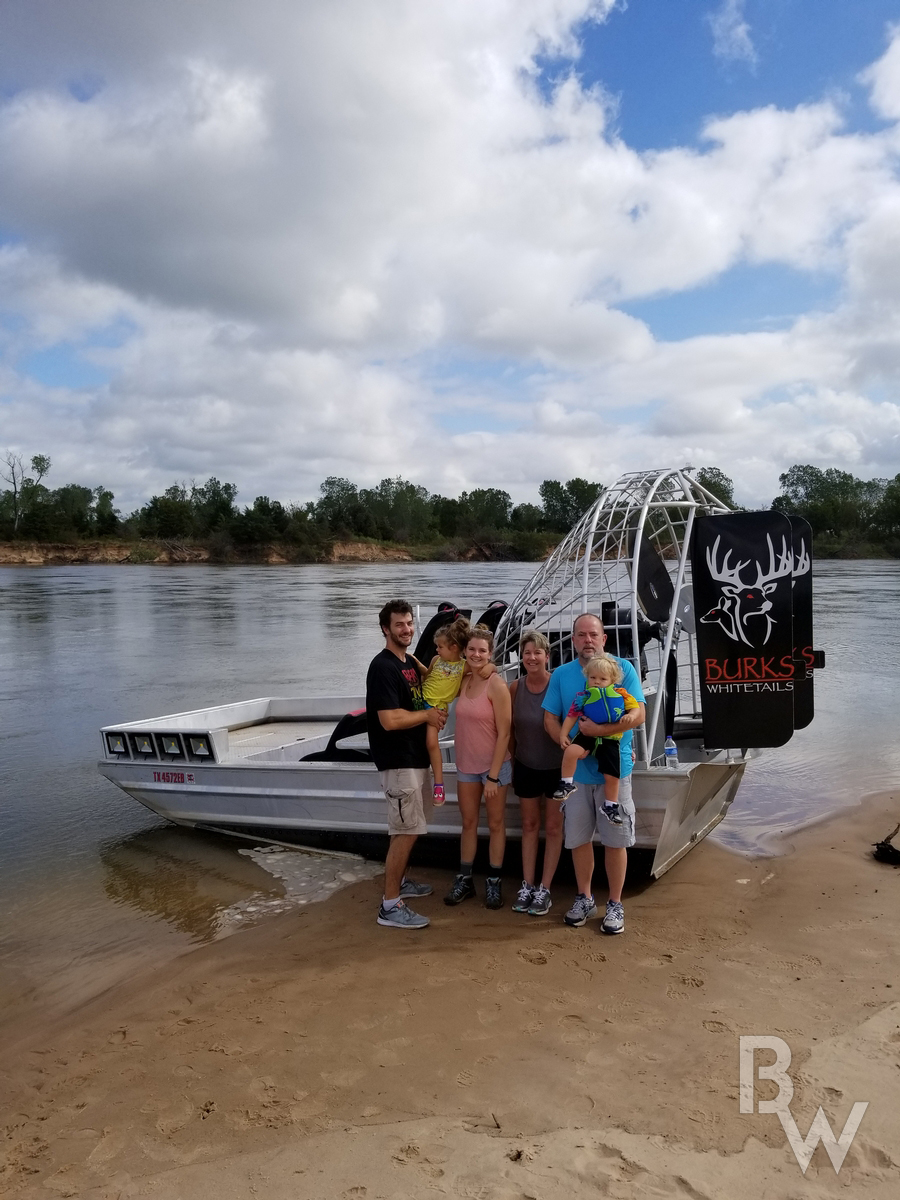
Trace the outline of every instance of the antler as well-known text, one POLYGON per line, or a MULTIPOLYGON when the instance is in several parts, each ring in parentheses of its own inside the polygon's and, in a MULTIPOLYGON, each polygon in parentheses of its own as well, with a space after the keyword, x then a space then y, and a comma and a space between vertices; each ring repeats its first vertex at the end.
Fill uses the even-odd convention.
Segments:
POLYGON ((810 569, 811 564, 809 555, 806 549, 804 540, 801 540, 800 551, 796 558, 793 568, 793 576, 795 577, 807 573, 810 569))
POLYGON ((761 564, 757 564, 757 578, 755 586, 759 587, 775 580, 794 573, 794 561, 792 549, 788 548, 786 538, 783 536, 783 544, 776 563, 776 557, 770 534, 766 536, 769 548, 769 570, 764 574, 761 564))
POLYGON ((729 566, 729 560, 732 552, 729 548, 722 561, 721 568, 717 564, 718 552, 721 536, 717 536, 711 550, 707 548, 706 556, 708 569, 712 578, 723 583, 730 583, 739 587, 746 586, 741 577, 742 570, 749 565, 750 560, 740 561, 734 566, 729 566))

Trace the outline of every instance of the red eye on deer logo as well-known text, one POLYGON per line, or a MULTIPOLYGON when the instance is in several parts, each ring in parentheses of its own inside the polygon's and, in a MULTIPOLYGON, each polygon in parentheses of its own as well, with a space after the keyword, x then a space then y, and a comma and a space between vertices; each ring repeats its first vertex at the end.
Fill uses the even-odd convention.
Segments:
POLYGON ((711 549, 707 548, 706 559, 711 578, 722 585, 720 602, 700 618, 701 623, 719 625, 731 640, 759 648, 768 642, 775 620, 770 614, 773 605, 769 597, 776 589, 779 580, 787 576, 796 577, 810 570, 810 561, 803 542, 796 560, 786 538, 782 538, 782 547, 777 557, 772 542, 768 534, 769 562, 767 570, 761 563, 749 559, 730 564, 731 550, 726 551, 720 565, 718 561, 721 537, 717 537, 711 549), (756 569, 756 579, 754 583, 745 582, 741 573, 752 564, 756 569))

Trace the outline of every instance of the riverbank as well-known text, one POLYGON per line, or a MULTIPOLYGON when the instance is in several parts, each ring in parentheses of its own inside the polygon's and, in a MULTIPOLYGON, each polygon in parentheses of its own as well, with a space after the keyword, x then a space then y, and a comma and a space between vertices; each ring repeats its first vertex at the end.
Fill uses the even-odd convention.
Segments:
POLYGON ((443 543, 403 545, 373 540, 337 541, 299 545, 277 543, 238 547, 226 539, 215 539, 201 543, 149 540, 58 543, 24 542, 0 543, 0 566, 115 565, 217 564, 222 565, 296 565, 305 563, 452 562, 534 561, 544 556, 555 545, 555 539, 536 536, 523 539, 503 540, 455 540, 443 543))
POLYGON ((554 1200, 576 1194, 701 1196, 721 1200, 844 1195, 893 1200, 900 1152, 895 1116, 900 1104, 900 1006, 894 965, 900 954, 896 870, 873 861, 869 848, 895 824, 900 797, 893 793, 793 837, 794 851, 781 859, 746 860, 705 842, 658 882, 627 893, 624 937, 603 938, 595 921, 576 931, 560 924, 570 894, 558 894, 551 919, 540 921, 471 903, 452 911, 439 902, 448 874, 425 870, 437 893, 417 905, 433 922, 417 935, 377 927, 373 919, 380 881, 359 883, 331 901, 197 950, 90 1003, 61 1022, 32 1028, 4 1048, 5 1194, 20 1200, 60 1197, 246 1198, 421 1197, 426 1194, 554 1200), (793 1055, 793 1113, 804 1134, 819 1103, 839 1131, 856 1100, 870 1105, 838 1177, 819 1147, 804 1182, 776 1115, 741 1115, 738 1104, 738 1035, 767 1033, 787 1040, 793 1055))

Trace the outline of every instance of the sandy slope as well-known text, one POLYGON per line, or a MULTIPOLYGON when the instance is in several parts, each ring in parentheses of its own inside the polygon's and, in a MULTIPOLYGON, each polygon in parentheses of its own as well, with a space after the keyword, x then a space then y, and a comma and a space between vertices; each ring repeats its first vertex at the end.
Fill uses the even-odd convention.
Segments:
MULTIPOLYGON (((157 973, 115 990, 52 1029, 33 1029, 26 1044, 4 1049, 3 1100, 6 1161, 0 1185, 11 1196, 220 1198, 469 1196, 484 1200, 581 1196, 722 1198, 860 1196, 878 1200, 898 1195, 900 1083, 900 872, 868 858, 868 846, 891 827, 898 803, 883 796, 835 822, 804 832, 788 857, 748 862, 705 843, 660 881, 627 898, 627 934, 605 939, 594 923, 575 931, 561 926, 562 893, 548 921, 487 911, 475 903, 449 911, 434 897, 418 905, 435 920, 419 935, 381 929, 373 923, 378 881, 359 884, 328 903, 194 952, 157 973), (795 1118, 804 1134, 819 1103, 839 1130, 856 1100, 870 1103, 839 1177, 820 1146, 804 1179, 774 1114, 741 1115, 738 1106, 738 1035, 742 1033, 778 1034, 792 1046, 795 1118)), ((430 872, 439 890, 448 877, 430 872)))

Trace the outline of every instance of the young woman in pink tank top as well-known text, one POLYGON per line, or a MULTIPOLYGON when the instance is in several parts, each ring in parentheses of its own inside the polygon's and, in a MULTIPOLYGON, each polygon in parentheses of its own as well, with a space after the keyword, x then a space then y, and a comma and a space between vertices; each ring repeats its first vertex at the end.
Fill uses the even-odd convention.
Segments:
POLYGON ((506 839, 505 816, 506 793, 511 777, 511 762, 508 747, 511 722, 511 707, 509 691, 497 673, 485 681, 476 673, 489 662, 493 648, 493 633, 485 627, 475 626, 464 650, 470 673, 466 675, 456 703, 455 755, 457 770, 457 797, 462 825, 460 870, 444 902, 454 906, 475 895, 472 871, 477 845, 477 834, 482 795, 485 802, 490 839, 489 844, 490 871, 486 881, 485 906, 494 909, 502 907, 501 875, 506 839))

